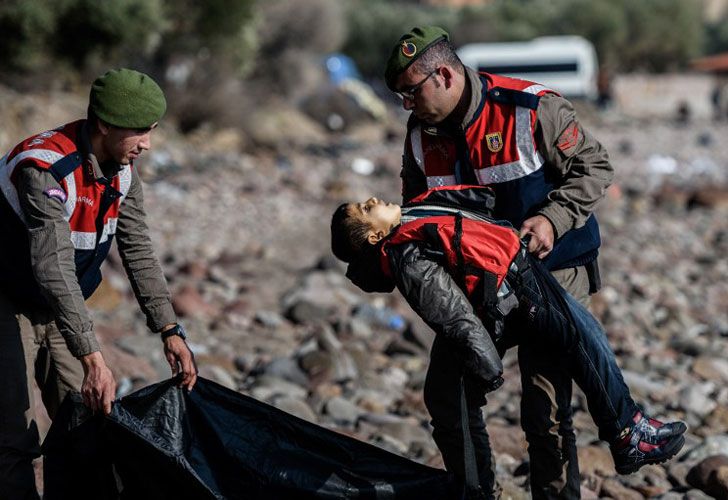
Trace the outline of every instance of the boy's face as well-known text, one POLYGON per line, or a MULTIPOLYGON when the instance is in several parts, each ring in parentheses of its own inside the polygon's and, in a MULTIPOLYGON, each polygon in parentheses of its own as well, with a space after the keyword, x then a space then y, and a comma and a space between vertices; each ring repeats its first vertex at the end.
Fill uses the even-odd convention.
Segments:
POLYGON ((387 203, 374 197, 363 202, 357 203, 350 203, 348 210, 350 216, 354 217, 370 226, 370 234, 368 238, 371 243, 375 243, 380 239, 388 234, 394 227, 400 223, 401 211, 399 204, 387 203))

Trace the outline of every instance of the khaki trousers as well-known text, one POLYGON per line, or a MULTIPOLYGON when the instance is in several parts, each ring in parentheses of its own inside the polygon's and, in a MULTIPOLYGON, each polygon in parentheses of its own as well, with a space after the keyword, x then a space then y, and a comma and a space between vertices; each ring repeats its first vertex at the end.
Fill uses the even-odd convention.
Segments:
POLYGON ((52 419, 67 392, 74 390, 79 391, 83 380, 83 370, 79 361, 71 355, 53 320, 52 312, 47 308, 26 308, 17 306, 5 296, 0 293, 0 498, 9 500, 37 498, 32 460, 40 456, 40 437, 34 411, 33 380, 37 383, 41 393, 44 406, 52 419))

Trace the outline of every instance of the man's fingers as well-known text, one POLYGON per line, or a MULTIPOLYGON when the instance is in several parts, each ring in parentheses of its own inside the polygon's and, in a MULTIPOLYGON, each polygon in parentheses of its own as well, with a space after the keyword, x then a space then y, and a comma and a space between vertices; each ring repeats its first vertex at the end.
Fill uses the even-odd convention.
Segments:
POLYGON ((171 352, 167 352, 166 355, 167 360, 171 368, 172 373, 173 377, 177 375, 179 371, 178 360, 177 356, 173 353, 171 352))
POLYGON ((105 394, 102 403, 103 407, 103 411, 105 415, 109 415, 111 413, 112 403, 113 397, 109 394, 105 394))
POLYGON ((189 391, 194 385, 196 381, 197 376, 196 372, 197 372, 192 353, 188 350, 185 350, 180 356, 180 362, 184 374, 183 383, 189 391))
POLYGON ((94 408, 93 398, 91 396, 88 391, 83 391, 82 393, 83 401, 84 405, 93 410, 94 408))
POLYGON ((542 245, 540 240, 534 235, 532 235, 529 241, 528 245, 528 249, 529 253, 534 253, 540 250, 542 245))

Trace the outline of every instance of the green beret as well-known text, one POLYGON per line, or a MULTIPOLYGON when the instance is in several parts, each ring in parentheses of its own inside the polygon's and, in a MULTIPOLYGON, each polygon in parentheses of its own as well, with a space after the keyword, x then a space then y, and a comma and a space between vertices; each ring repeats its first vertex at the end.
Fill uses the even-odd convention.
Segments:
POLYGON ((387 85, 391 90, 396 91, 396 81, 398 76, 403 72, 426 51, 429 47, 442 40, 449 40, 449 34, 443 29, 436 26, 426 26, 422 27, 416 27, 401 37, 398 42, 393 48, 392 52, 387 62, 385 73, 385 80, 387 85))
POLYGON ((89 101, 89 107, 98 118, 111 125, 122 128, 147 128, 159 121, 166 111, 166 102, 163 92, 157 83, 148 75, 132 70, 123 68, 111 70, 96 79, 92 84, 89 101))

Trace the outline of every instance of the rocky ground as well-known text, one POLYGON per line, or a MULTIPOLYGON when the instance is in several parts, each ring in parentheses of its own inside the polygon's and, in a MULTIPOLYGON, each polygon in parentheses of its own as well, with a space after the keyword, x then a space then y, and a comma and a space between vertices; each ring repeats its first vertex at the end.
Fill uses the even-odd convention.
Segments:
MULTIPOLYGON (((233 130, 213 132, 201 130, 184 138, 162 127, 154 151, 141 159, 149 223, 174 296, 174 306, 186 325, 201 375, 309 420, 435 467, 443 464, 432 439, 422 395, 431 331, 411 313, 399 295, 366 295, 351 285, 328 250, 330 213, 342 201, 363 199, 372 194, 398 202, 398 176, 404 121, 398 116, 385 126, 369 124, 331 136, 303 117, 290 118, 262 124, 253 144, 278 143, 277 147, 252 148, 250 139, 233 130)), ((608 449, 600 442, 580 393, 574 397, 583 498, 728 498, 728 193, 728 126, 706 122, 689 125, 627 121, 614 112, 601 116, 585 108, 584 121, 609 149, 618 176, 599 212, 604 243, 601 258, 604 287, 593 299, 592 310, 604 324, 633 395, 655 416, 684 419, 691 428, 681 456, 665 466, 649 466, 627 477, 616 476, 608 449)), ((106 264, 104 285, 91 300, 97 331, 119 384, 120 395, 170 376, 158 339, 147 331, 116 256, 106 264)), ((526 445, 519 427, 519 375, 513 352, 506 354, 506 381, 484 408, 498 463, 498 475, 508 498, 528 498, 526 445)), ((0 141, 13 142, 6 129, 0 141)))

